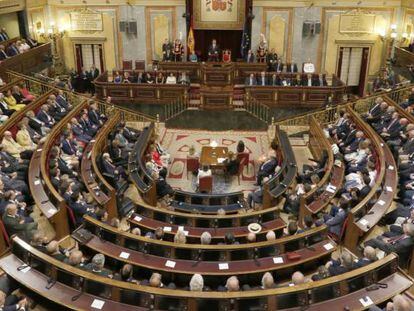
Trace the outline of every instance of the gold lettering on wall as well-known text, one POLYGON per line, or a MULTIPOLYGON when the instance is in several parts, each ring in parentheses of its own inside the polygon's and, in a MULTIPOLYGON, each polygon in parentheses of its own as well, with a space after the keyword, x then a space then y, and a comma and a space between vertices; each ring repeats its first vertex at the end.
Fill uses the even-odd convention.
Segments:
POLYGON ((376 15, 372 14, 366 14, 357 12, 359 13, 341 14, 340 17, 340 33, 373 33, 375 28, 375 23, 376 15))
POLYGON ((71 12, 70 15, 71 30, 74 31, 102 31, 103 29, 102 14, 100 13, 85 11, 83 12, 71 12))

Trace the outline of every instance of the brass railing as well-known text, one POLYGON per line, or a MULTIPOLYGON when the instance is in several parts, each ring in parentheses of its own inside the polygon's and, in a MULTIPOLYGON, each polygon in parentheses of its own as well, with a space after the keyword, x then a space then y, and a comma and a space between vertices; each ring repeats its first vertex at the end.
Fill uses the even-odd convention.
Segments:
POLYGON ((75 106, 84 101, 89 100, 98 103, 100 111, 110 117, 112 115, 118 110, 121 114, 121 119, 127 121, 142 122, 145 124, 158 121, 156 118, 139 112, 134 111, 121 107, 117 107, 113 105, 97 99, 89 97, 83 94, 78 93, 67 89, 57 87, 35 78, 19 73, 11 71, 6 72, 7 77, 7 81, 12 81, 21 78, 25 84, 27 88, 37 94, 41 95, 51 90, 52 90, 56 93, 61 89, 71 104, 75 106))
POLYGON ((164 105, 164 114, 163 118, 164 122, 165 122, 177 116, 182 113, 188 109, 188 99, 185 95, 184 97, 180 97, 170 103, 164 105))
POLYGON ((357 112, 361 114, 367 112, 371 107, 374 103, 376 98, 386 95, 391 98, 398 103, 402 101, 405 98, 412 87, 412 85, 407 86, 399 88, 386 92, 379 92, 370 96, 362 98, 342 104, 335 106, 323 108, 319 110, 302 114, 298 116, 292 117, 276 122, 282 129, 285 129, 294 126, 300 127, 301 126, 308 126, 312 115, 321 125, 325 125, 332 122, 336 119, 338 111, 344 109, 348 106, 350 106, 357 112))
POLYGON ((262 121, 266 122, 269 125, 271 121, 270 118, 271 117, 270 108, 266 105, 261 103, 256 99, 250 96, 244 96, 244 107, 246 111, 262 121))

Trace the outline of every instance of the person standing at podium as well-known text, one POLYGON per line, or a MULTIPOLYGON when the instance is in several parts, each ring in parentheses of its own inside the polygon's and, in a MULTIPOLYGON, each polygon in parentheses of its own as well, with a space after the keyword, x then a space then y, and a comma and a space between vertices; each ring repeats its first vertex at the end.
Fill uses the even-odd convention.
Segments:
POLYGON ((208 49, 208 61, 215 61, 215 62, 219 61, 220 53, 220 49, 218 45, 217 44, 216 39, 213 39, 211 44, 208 49))

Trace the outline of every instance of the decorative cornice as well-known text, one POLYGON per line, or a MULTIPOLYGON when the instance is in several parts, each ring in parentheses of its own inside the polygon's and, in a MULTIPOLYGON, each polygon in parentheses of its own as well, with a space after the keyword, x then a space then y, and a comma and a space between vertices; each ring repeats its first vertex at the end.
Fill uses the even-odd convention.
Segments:
MULTIPOLYGON (((47 0, 48 5, 58 6, 63 5, 67 6, 71 5, 96 6, 105 6, 122 5, 153 6, 185 6, 185 0, 150 0, 152 1, 144 0, 47 0)), ((30 0, 28 1, 36 2, 36 0, 30 0)))
MULTIPOLYGON (((376 0, 361 0, 359 4, 354 0, 304 0, 293 0, 289 1, 283 0, 254 0, 254 7, 292 7, 339 7, 344 6, 357 8, 358 7, 401 7, 401 0, 386 0, 382 1, 376 0)), ((409 3, 414 2, 411 0, 405 0, 409 3)))

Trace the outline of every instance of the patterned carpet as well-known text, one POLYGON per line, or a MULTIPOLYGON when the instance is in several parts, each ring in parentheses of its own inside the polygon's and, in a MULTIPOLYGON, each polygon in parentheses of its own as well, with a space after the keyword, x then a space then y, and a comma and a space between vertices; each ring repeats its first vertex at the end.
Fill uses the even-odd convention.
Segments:
POLYGON ((209 146, 212 141, 216 141, 219 146, 226 146, 231 151, 235 152, 238 141, 241 140, 245 143, 246 149, 250 154, 249 168, 245 167, 244 171, 240 179, 240 186, 236 176, 226 181, 223 175, 218 172, 213 177, 213 193, 221 193, 237 191, 250 191, 256 188, 254 185, 257 167, 254 161, 267 150, 269 143, 267 132, 263 131, 230 131, 216 132, 196 130, 167 129, 162 135, 162 146, 167 149, 171 155, 171 162, 167 179, 170 184, 173 188, 189 191, 195 191, 196 187, 196 177, 189 173, 187 178, 186 159, 190 147, 194 146, 197 154, 200 154, 202 146, 209 146))

